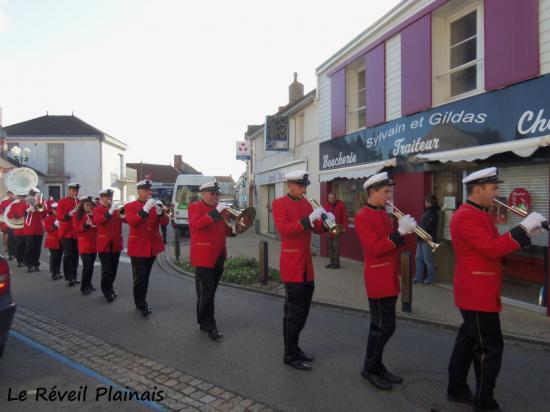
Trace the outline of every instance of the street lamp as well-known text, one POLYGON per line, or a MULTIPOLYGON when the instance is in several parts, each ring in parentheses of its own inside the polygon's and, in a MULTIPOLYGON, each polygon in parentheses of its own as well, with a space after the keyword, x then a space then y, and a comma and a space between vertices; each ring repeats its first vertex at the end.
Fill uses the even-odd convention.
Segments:
POLYGON ((24 148, 22 151, 18 146, 14 146, 10 151, 11 154, 14 159, 18 162, 19 166, 23 166, 24 162, 28 162, 31 152, 32 151, 28 148, 24 148))

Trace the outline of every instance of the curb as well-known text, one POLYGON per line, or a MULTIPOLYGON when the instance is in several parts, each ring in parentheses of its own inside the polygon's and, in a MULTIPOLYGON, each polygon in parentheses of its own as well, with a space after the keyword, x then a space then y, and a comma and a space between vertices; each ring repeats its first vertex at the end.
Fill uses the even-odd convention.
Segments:
MULTIPOLYGON (((458 331, 459 325, 449 323, 437 320, 410 315, 406 315, 402 313, 396 313, 396 318, 402 321, 406 321, 411 323, 454 331, 458 331)), ((507 341, 513 344, 526 345, 535 345, 546 351, 550 351, 550 342, 536 338, 508 333, 503 333, 503 338, 507 341)), ((368 309, 342 305, 313 298, 312 305, 327 308, 331 310, 358 314, 363 316, 371 313, 368 309)), ((243 290, 281 299, 285 296, 284 294, 249 286, 220 281, 220 285, 243 290)), ((162 266, 168 265, 171 269, 186 277, 195 279, 195 275, 191 272, 188 272, 175 265, 165 252, 162 255, 162 263, 159 258, 159 264, 162 266)))

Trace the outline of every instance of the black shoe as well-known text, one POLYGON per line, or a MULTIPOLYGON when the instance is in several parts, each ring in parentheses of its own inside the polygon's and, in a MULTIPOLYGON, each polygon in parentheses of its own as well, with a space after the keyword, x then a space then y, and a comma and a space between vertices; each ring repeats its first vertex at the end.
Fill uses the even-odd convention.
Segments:
POLYGON ((80 284, 82 282, 80 280, 76 279, 73 281, 77 284, 80 284))
POLYGON ((110 296, 106 296, 106 298, 107 302, 112 303, 114 301, 115 297, 114 295, 108 295, 110 296))
POLYGON ((216 328, 212 328, 214 329, 209 330, 208 333, 209 338, 215 341, 220 339, 223 338, 223 334, 219 332, 220 331, 216 328))
POLYGON ((96 289, 97 288, 93 287, 93 285, 90 285, 88 288, 91 292, 96 291, 96 289))
POLYGON ((454 395, 447 393, 447 398, 450 402, 472 404, 473 402, 473 396, 471 392, 467 392, 462 394, 454 395))
POLYGON ((340 265, 338 263, 337 265, 333 265, 332 268, 333 269, 340 269, 340 265))
POLYGON ((81 289, 81 293, 84 295, 86 295, 86 296, 91 294, 91 290, 87 288, 83 289, 81 289))
POLYGON ((381 373, 381 376, 389 382, 393 384, 399 384, 403 382, 403 378, 399 376, 393 374, 388 371, 385 371, 381 373))
POLYGON ((314 357, 311 355, 299 349, 295 356, 297 358, 302 361, 308 362, 312 362, 314 361, 314 357))
POLYGON ((69 280, 68 285, 70 287, 74 287, 76 284, 74 280, 69 280))
POLYGON ((393 388, 392 384, 385 379, 380 375, 372 374, 363 370, 360 374, 366 379, 374 386, 379 389, 384 390, 390 390, 393 388))
POLYGON ((296 369, 305 371, 309 371, 312 369, 312 365, 296 357, 285 356, 283 359, 283 363, 292 367, 296 369))
POLYGON ((329 264, 324 267, 326 268, 331 268, 334 266, 331 264, 329 264))
POLYGON ((143 317, 147 317, 152 313, 152 309, 150 307, 146 306, 147 307, 140 308, 141 314, 143 317))
POLYGON ((27 273, 29 273, 33 272, 33 268, 30 266, 28 266, 27 269, 27 273))

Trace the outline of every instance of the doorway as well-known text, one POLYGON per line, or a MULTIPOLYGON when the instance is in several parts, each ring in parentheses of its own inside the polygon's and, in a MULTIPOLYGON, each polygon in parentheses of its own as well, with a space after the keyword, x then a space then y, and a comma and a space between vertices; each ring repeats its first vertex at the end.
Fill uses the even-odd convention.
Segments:
POLYGON ((51 196, 55 201, 59 201, 61 197, 61 184, 56 184, 52 185, 48 185, 48 200, 51 196))

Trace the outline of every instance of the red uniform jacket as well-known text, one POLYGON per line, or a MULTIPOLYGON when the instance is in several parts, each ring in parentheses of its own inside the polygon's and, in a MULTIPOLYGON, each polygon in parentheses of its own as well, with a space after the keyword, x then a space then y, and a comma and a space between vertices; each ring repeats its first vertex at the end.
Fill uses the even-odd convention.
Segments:
POLYGON ((57 218, 60 223, 58 233, 60 238, 77 238, 78 236, 76 230, 74 230, 72 223, 72 219, 69 213, 79 204, 79 200, 67 197, 65 197, 58 202, 57 213, 57 218))
POLYGON ((58 228, 53 224, 57 218, 55 215, 50 214, 43 220, 44 228, 47 234, 45 240, 44 247, 48 249, 56 249, 54 250, 60 249, 60 241, 58 235, 58 228))
MULTIPOLYGON (((27 214, 26 210, 28 206, 25 201, 16 200, 12 203, 7 216, 9 219, 13 219, 24 218, 27 214)), ((12 233, 16 236, 24 236, 24 228, 20 229, 14 229, 12 233)))
MULTIPOLYGON (((323 204, 323 208, 328 212, 334 213, 335 217, 336 223, 342 225, 344 230, 347 230, 348 226, 348 213, 344 203, 340 200, 336 200, 334 204, 327 202, 323 204)), ((329 232, 329 236, 334 237, 334 235, 329 232)))
POLYGON ((232 236, 230 229, 223 219, 225 213, 219 214, 215 207, 211 207, 202 201, 196 201, 190 204, 188 211, 191 242, 190 249, 191 264, 196 267, 202 267, 213 268, 220 255, 226 256, 225 236, 232 236))
POLYGON ((25 225, 23 231, 24 235, 28 235, 39 236, 44 234, 43 220, 47 215, 46 208, 41 212, 31 211, 33 212, 27 212, 27 216, 25 218, 25 225))
POLYGON ((93 224, 97 226, 97 253, 115 253, 120 252, 123 248, 122 225, 122 221, 118 210, 114 211, 113 216, 108 213, 109 208, 108 208, 100 204, 93 209, 93 224))
POLYGON ((521 248, 520 243, 516 239, 518 235, 522 246, 530 243, 522 228, 517 227, 502 235, 499 234, 488 212, 468 203, 463 203, 453 214, 450 226, 453 247, 455 254, 454 289, 455 305, 461 309, 486 312, 499 312, 501 308, 501 299, 500 295, 502 278, 502 257, 521 248))
POLYGON ((96 254, 97 228, 90 225, 92 219, 88 214, 84 213, 80 219, 78 217, 76 212, 72 217, 72 221, 73 229, 77 232, 78 250, 80 254, 96 254))
POLYGON ((280 271, 283 282, 310 282, 314 280, 314 272, 311 251, 311 235, 312 231, 318 234, 324 233, 322 222, 319 220, 315 221, 312 228, 309 219, 309 215, 313 210, 311 204, 305 199, 294 199, 287 195, 275 199, 272 203, 272 209, 274 221, 281 238, 280 271))
MULTIPOLYGON (((1 201, 0 204, 0 216, 2 216, 2 220, 3 220, 3 216, 5 211, 9 204, 11 204, 13 200, 8 198, 6 199, 1 201)), ((0 229, 2 232, 6 232, 7 228, 8 228, 4 221, 1 221, 0 224, 0 229)))
POLYGON ((367 296, 372 299, 395 296, 400 293, 400 287, 397 270, 398 256, 398 246, 403 243, 403 238, 393 228, 392 223, 384 208, 368 205, 361 209, 355 216, 355 230, 362 247, 364 259, 364 279, 367 296))
POLYGON ((125 205, 125 220, 130 228, 128 239, 128 256, 137 257, 153 257, 164 251, 164 246, 162 238, 160 234, 160 224, 165 224, 169 222, 169 218, 166 214, 158 215, 154 206, 147 215, 142 209, 145 204, 138 199, 125 205))

